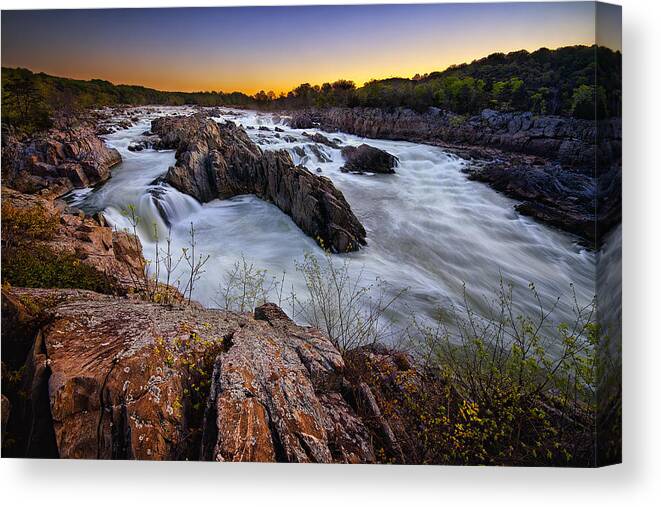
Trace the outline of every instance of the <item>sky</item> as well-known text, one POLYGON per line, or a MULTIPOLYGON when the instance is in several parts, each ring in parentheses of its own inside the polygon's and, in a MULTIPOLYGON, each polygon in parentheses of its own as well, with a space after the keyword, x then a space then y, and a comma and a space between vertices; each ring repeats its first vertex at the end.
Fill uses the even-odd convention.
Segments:
MULTIPOLYGON (((595 4, 591 2, 558 2, 554 3, 446 4, 206 8, 2 11, 2 66, 25 67, 37 72, 82 79, 104 79, 117 84, 138 84, 162 90, 193 91, 203 90, 256 92, 260 90, 287 91, 304 82, 319 84, 341 78, 352 80, 360 85, 369 80, 390 77, 406 77, 444 69, 453 64, 468 62, 492 53, 595 43, 595 4)), ((601 8, 597 17, 600 23, 599 43, 620 50, 619 8, 601 8)))

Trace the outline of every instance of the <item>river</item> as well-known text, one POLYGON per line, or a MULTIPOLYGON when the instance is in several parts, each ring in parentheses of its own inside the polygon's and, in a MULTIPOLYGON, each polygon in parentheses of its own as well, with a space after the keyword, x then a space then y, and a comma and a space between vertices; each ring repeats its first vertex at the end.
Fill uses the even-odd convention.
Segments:
MULTIPOLYGON (((357 252, 333 256, 334 262, 347 262, 352 274, 362 273, 365 284, 382 279, 392 295, 406 288, 387 316, 398 324, 408 322, 412 314, 431 320, 438 308, 463 307, 464 292, 477 312, 487 312, 486 300, 493 298, 502 282, 513 284, 515 310, 531 315, 538 311, 537 302, 530 297, 528 286, 532 282, 547 308, 561 298, 549 321, 549 327, 574 320, 572 294, 574 290, 580 304, 588 304, 595 292, 595 254, 581 246, 575 237, 518 214, 513 208, 515 202, 481 183, 468 180, 462 171, 467 162, 437 147, 406 142, 367 139, 341 133, 324 135, 348 146, 366 143, 395 155, 399 160, 395 175, 360 175, 340 172, 343 161, 340 150, 314 143, 302 133, 315 133, 315 129, 296 130, 280 123, 280 118, 263 112, 229 111, 216 121, 230 120, 248 128, 248 135, 265 150, 288 149, 294 161, 331 179, 342 192, 367 231, 368 246, 357 252)), ((110 223, 122 230, 130 225, 121 211, 134 204, 141 219, 139 234, 147 259, 154 255, 154 226, 163 239, 171 226, 173 244, 177 249, 186 246, 191 221, 196 229, 198 251, 210 256, 204 276, 198 283, 193 297, 208 307, 222 305, 219 296, 227 273, 242 256, 279 280, 285 271, 285 293, 305 294, 305 283, 295 266, 307 252, 320 257, 324 252, 275 206, 249 195, 201 204, 169 186, 153 182, 175 163, 174 151, 146 149, 136 153, 127 149, 150 126, 151 117, 188 111, 184 109, 160 108, 159 113, 144 114, 133 127, 104 136, 107 144, 119 150, 124 161, 112 171, 112 178, 99 188, 74 191, 68 201, 87 211, 102 211, 110 223), (150 190, 161 190, 165 219, 156 207, 150 190)))

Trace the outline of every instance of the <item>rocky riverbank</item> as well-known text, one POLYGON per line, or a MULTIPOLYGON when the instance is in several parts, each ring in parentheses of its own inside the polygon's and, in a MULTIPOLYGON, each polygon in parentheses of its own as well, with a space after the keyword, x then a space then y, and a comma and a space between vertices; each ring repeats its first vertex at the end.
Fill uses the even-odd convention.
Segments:
POLYGON ((366 243, 366 233, 341 192, 335 188, 330 179, 312 173, 305 166, 296 166, 286 151, 262 151, 247 135, 243 129, 229 122, 220 124, 208 118, 203 113, 191 116, 163 117, 153 120, 151 130, 160 137, 159 148, 176 148, 176 164, 168 170, 165 180, 175 188, 196 198, 202 203, 217 198, 227 198, 244 194, 253 194, 274 204, 290 217, 305 233, 333 252, 348 252, 357 250, 366 243))
POLYGON ((423 113, 401 108, 392 110, 364 108, 332 108, 321 110, 292 111, 289 123, 294 128, 319 128, 330 132, 341 131, 366 137, 408 141, 437 145, 470 161, 467 171, 471 179, 484 182, 521 202, 516 208, 521 213, 580 236, 592 248, 598 247, 609 230, 621 221, 621 119, 614 119, 597 122, 550 116, 534 116, 530 113, 504 113, 488 110, 477 116, 465 117, 433 109, 423 113))

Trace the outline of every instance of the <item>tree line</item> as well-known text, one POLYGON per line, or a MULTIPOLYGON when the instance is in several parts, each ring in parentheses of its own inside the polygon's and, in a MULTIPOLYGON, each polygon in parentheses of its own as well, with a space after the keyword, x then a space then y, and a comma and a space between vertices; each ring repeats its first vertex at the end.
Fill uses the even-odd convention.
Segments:
POLYGON ((571 46, 553 50, 543 48, 531 53, 524 50, 506 54, 496 53, 468 64, 454 65, 443 71, 406 78, 393 78, 369 81, 359 88, 351 81, 341 80, 316 87, 306 83, 277 98, 271 98, 272 94, 261 92, 255 96, 256 101, 271 108, 332 107, 377 107, 381 108, 408 107, 420 111, 435 107, 459 114, 475 114, 486 108, 504 111, 530 111, 536 114, 562 115, 588 119, 621 115, 621 54, 604 47, 571 46))
POLYGON ((276 94, 272 91, 261 91, 251 96, 241 92, 226 93, 217 91, 183 92, 167 92, 134 85, 116 85, 108 81, 97 79, 86 81, 52 76, 22 68, 2 68, 2 121, 4 126, 12 126, 28 132, 50 127, 59 110, 121 105, 186 105, 248 107, 271 110, 319 107, 374 107, 383 108, 406 107, 421 111, 434 107, 465 115, 475 114, 486 108, 504 111, 530 111, 536 114, 562 115, 588 119, 621 115, 621 53, 604 47, 570 46, 553 50, 542 48, 531 53, 524 50, 510 53, 495 53, 467 64, 455 65, 443 71, 406 78, 392 78, 370 81, 358 87, 353 81, 342 79, 321 85, 301 84, 287 93, 276 94))

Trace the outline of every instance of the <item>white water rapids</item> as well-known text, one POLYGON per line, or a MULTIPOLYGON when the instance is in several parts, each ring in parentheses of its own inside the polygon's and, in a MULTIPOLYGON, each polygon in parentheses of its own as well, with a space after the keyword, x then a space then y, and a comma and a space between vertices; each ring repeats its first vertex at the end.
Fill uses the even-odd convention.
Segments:
MULTIPOLYGON (((247 134, 265 150, 287 149, 295 161, 330 178, 343 193, 367 232, 368 246, 358 252, 334 256, 339 262, 347 258, 352 272, 364 272, 365 283, 378 278, 388 283, 391 290, 409 289, 394 305, 389 317, 406 323, 413 313, 431 318, 439 307, 462 306, 464 285, 476 310, 483 309, 483 296, 494 296, 501 280, 515 284, 514 307, 524 313, 534 313, 538 309, 527 288, 531 281, 548 307, 560 296, 561 300, 552 316, 552 323, 572 322, 572 284, 579 302, 587 304, 595 294, 595 255, 578 244, 576 238, 515 213, 515 202, 481 183, 469 181, 461 171, 466 162, 435 147, 413 143, 366 139, 342 133, 322 134, 347 146, 367 143, 399 157, 395 175, 362 175, 341 173, 343 162, 340 150, 314 143, 299 131, 277 123, 284 131, 276 135, 273 115, 242 110, 216 121, 228 119, 244 126, 253 126, 247 134), (313 151, 318 150, 329 160, 321 161, 313 151)), ((193 297, 208 307, 213 305, 227 272, 243 256, 278 279, 286 272, 285 292, 289 293, 291 284, 298 295, 305 294, 304 280, 293 264, 309 252, 321 256, 323 251, 275 206, 250 195, 202 204, 165 184, 163 200, 176 249, 186 246, 191 221, 196 228, 198 252, 211 255, 204 275, 197 285, 193 297)), ((151 118, 176 110, 163 108, 142 118, 134 127, 106 135, 106 143, 120 151, 124 161, 113 170, 111 179, 97 189, 76 191, 69 201, 87 211, 102 211, 110 223, 121 229, 129 226, 122 210, 133 204, 142 220, 139 234, 147 259, 154 255, 153 231, 154 223, 163 239, 168 229, 149 192, 153 181, 174 164, 174 152, 149 149, 134 153, 127 149, 150 125, 151 118)))

